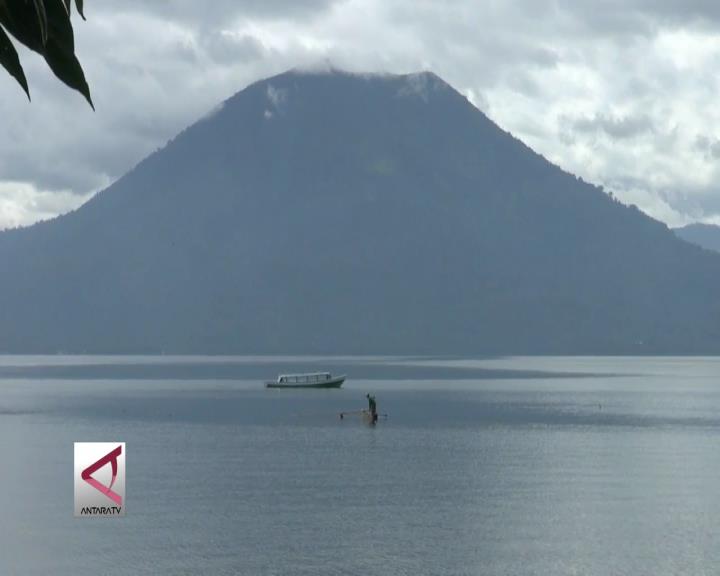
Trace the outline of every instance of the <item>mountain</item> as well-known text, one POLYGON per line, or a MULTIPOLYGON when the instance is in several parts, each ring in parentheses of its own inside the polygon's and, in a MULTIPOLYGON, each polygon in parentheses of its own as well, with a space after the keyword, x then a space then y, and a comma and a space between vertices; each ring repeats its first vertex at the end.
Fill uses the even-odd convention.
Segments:
POLYGON ((720 226, 696 223, 679 228, 673 229, 676 235, 686 241, 709 250, 720 252, 720 226))
POLYGON ((289 72, 251 85, 185 131, 73 213, 23 229, 0 233, 0 352, 175 353, 413 353, 462 354, 529 353, 720 353, 720 256, 678 240, 669 228, 553 165, 496 125, 434 74, 388 75, 289 72))

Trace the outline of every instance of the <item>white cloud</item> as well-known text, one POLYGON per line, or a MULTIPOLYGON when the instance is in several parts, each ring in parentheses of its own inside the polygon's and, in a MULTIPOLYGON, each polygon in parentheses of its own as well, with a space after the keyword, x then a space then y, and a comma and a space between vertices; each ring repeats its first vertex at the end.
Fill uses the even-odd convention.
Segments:
POLYGON ((89 199, 90 195, 82 196, 66 191, 47 191, 39 190, 28 184, 19 182, 0 182, 0 229, 24 226, 40 220, 44 220, 73 210, 89 199))
POLYGON ((267 87, 267 97, 271 106, 276 110, 280 110, 284 105, 287 99, 287 91, 282 89, 275 88, 271 83, 267 87))

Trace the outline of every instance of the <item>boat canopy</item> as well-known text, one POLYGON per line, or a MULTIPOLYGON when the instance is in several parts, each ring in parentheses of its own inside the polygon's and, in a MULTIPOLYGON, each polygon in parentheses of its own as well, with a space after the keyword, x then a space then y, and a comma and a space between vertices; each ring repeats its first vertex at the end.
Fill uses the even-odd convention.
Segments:
POLYGON ((320 382, 331 379, 331 374, 327 372, 320 372, 316 373, 290 374, 283 374, 278 376, 277 383, 287 383, 292 382, 303 383, 320 382))

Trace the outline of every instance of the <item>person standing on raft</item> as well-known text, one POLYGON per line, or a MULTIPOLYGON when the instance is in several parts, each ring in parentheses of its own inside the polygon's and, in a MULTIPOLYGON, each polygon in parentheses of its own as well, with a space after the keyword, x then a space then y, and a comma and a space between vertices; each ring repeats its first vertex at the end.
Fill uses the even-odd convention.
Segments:
POLYGON ((367 394, 366 397, 368 400, 369 406, 369 410, 372 420, 372 422, 376 422, 378 418, 377 411, 377 404, 374 395, 367 394))

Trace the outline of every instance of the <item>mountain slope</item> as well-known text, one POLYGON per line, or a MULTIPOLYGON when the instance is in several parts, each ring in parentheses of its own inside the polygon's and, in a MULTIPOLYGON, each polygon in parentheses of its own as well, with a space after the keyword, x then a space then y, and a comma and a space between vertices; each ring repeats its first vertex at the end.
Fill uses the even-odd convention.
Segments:
POLYGON ((719 310, 720 257, 679 241, 667 227, 553 166, 498 127, 438 77, 428 73, 405 76, 359 76, 340 73, 308 74, 291 72, 254 84, 226 101, 219 111, 195 124, 74 213, 29 228, 0 234, 0 352, 156 352, 609 353, 720 352, 719 310))
POLYGON ((709 250, 720 252, 720 226, 696 223, 680 228, 673 229, 676 235, 686 241, 697 245, 709 250))

